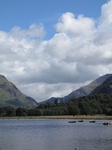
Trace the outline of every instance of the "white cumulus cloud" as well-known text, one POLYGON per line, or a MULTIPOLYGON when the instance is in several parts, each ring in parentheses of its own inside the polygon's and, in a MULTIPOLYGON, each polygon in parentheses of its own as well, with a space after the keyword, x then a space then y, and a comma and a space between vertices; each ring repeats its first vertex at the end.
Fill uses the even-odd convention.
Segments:
POLYGON ((81 15, 76 16, 72 13, 68 12, 64 14, 60 17, 59 21, 56 26, 56 30, 59 32, 64 33, 75 36, 78 37, 76 36, 86 37, 90 37, 93 33, 95 29, 94 30, 94 25, 95 23, 93 19, 91 18, 83 17, 85 16, 81 15))
POLYGON ((38 102, 49 98, 52 96, 64 96, 83 85, 84 85, 95 79, 101 75, 108 73, 112 73, 112 11, 112 0, 109 1, 101 7, 101 16, 97 19, 89 18, 85 16, 79 14, 77 16, 71 12, 67 12, 61 15, 55 27, 56 31, 55 35, 49 40, 45 40, 44 37, 47 32, 45 30, 43 24, 33 24, 27 29, 23 29, 19 27, 14 27, 10 32, 0 31, 0 73, 4 75, 18 87, 21 91, 30 96, 36 99, 38 102))

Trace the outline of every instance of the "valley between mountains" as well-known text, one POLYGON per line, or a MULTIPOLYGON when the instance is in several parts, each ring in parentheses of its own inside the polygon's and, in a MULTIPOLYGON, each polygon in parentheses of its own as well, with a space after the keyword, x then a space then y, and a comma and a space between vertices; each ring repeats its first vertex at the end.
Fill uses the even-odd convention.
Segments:
POLYGON ((7 80, 5 76, 1 75, 0 76, 0 116, 46 116, 67 115, 94 115, 99 114, 99 115, 103 114, 112 116, 112 74, 107 74, 105 75, 100 77, 92 82, 88 85, 80 88, 75 91, 72 92, 68 95, 64 97, 53 97, 40 103, 38 103, 32 98, 22 93, 14 84, 7 80))

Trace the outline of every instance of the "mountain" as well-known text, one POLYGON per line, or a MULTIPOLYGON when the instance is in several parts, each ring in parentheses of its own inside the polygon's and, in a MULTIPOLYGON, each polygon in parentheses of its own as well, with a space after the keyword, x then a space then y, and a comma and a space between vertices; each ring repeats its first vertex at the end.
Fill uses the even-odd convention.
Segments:
POLYGON ((0 76, 0 107, 4 106, 8 106, 21 107, 32 108, 37 106, 37 102, 32 98, 25 95, 12 83, 7 80, 5 76, 1 75, 0 76))
POLYGON ((90 95, 93 94, 91 95, 96 94, 112 94, 112 76, 108 78, 103 82, 103 83, 98 86, 92 91, 90 95))
POLYGON ((112 74, 108 74, 104 75, 98 78, 92 82, 88 85, 82 87, 72 92, 68 95, 64 97, 53 97, 41 103, 51 102, 49 103, 54 103, 55 100, 58 99, 61 101, 59 102, 65 102, 66 103, 69 99, 83 97, 81 96, 86 96, 90 94, 94 89, 102 83, 108 78, 112 76, 112 74))
POLYGON ((74 91, 67 96, 65 96, 65 100, 67 100, 73 98, 79 98, 80 97, 89 95, 94 89, 102 83, 108 78, 112 76, 112 74, 107 74, 105 75, 100 77, 95 80, 88 85, 84 86, 80 88, 75 91, 74 91))

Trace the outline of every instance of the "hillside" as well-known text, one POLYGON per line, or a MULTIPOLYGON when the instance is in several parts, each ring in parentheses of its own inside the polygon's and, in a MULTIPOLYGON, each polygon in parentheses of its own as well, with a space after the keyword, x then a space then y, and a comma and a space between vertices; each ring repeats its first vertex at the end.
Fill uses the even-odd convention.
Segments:
POLYGON ((80 88, 75 91, 74 91, 67 96, 66 95, 65 100, 67 100, 71 98, 79 98, 80 97, 89 95, 94 89, 102 83, 108 78, 111 76, 112 76, 112 74, 107 74, 105 75, 100 77, 95 80, 88 85, 86 86, 84 86, 80 88))
POLYGON ((73 98, 69 99, 67 103, 55 103, 54 105, 50 104, 43 104, 39 106, 38 107, 38 111, 41 110, 41 114, 48 115, 87 115, 96 115, 100 114, 112 116, 112 76, 104 75, 106 76, 104 76, 99 78, 91 83, 88 87, 95 87, 92 85, 96 85, 98 83, 102 83, 94 89, 93 92, 86 96, 84 96, 77 98, 73 98), (105 79, 105 80, 103 83, 102 81, 105 79), (109 77, 107 78, 107 76, 109 77))
POLYGON ((70 107, 71 109, 74 105, 74 107, 76 107, 78 111, 82 114, 88 115, 89 114, 93 115, 94 114, 103 114, 110 115, 111 117, 112 113, 112 76, 111 76, 108 78, 102 83, 93 90, 88 96, 84 96, 79 98, 75 98, 68 101, 68 105, 71 104, 72 106, 72 107, 70 107))
POLYGON ((0 107, 5 106, 10 106, 19 107, 23 107, 30 108, 35 107, 37 106, 37 102, 32 98, 25 95, 12 83, 7 80, 6 77, 5 77, 2 75, 0 75, 0 107))
POLYGON ((108 78, 104 81, 104 82, 95 88, 91 93, 92 95, 95 94, 112 94, 112 76, 108 78))
POLYGON ((51 102, 49 103, 54 103, 55 99, 60 99, 60 102, 65 102, 66 103, 69 99, 83 97, 81 96, 86 96, 90 94, 94 89, 102 83, 108 78, 111 76, 112 76, 112 74, 107 74, 105 75, 100 77, 95 80, 88 85, 86 86, 84 86, 72 92, 68 95, 64 97, 60 97, 56 98, 58 97, 53 97, 41 103, 51 102))

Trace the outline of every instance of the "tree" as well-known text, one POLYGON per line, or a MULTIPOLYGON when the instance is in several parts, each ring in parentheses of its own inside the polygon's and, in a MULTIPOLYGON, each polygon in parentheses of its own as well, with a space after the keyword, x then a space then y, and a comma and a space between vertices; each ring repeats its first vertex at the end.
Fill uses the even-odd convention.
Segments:
POLYGON ((41 103, 43 104, 41 104, 36 108, 43 109, 45 108, 45 104, 41 103))
POLYGON ((28 114, 28 109, 24 108, 17 108, 16 112, 16 116, 27 116, 28 114))
POLYGON ((75 115, 79 115, 80 114, 80 110, 77 106, 72 103, 70 105, 70 102, 68 106, 69 114, 74 116, 75 115))
POLYGON ((35 116, 42 116, 43 115, 43 111, 40 109, 35 109, 35 116))
POLYGON ((1 115, 5 116, 9 116, 9 117, 17 115, 16 114, 16 112, 14 108, 9 106, 5 107, 2 108, 2 112, 3 114, 1 115))
POLYGON ((2 117, 6 115, 5 109, 2 107, 0 109, 0 117, 2 117))

